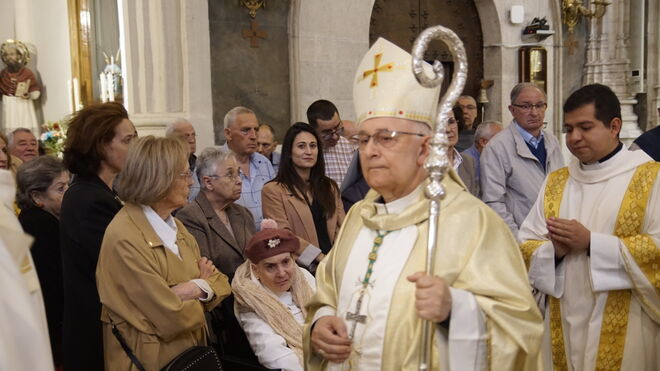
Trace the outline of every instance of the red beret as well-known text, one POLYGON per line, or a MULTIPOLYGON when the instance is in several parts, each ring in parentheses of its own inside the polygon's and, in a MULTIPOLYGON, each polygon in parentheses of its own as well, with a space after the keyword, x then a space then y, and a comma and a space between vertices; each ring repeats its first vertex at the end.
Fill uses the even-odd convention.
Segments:
POLYGON ((245 250, 245 254, 250 261, 255 264, 264 259, 287 252, 293 253, 299 250, 299 241, 297 237, 287 230, 281 229, 265 229, 253 235, 245 250))

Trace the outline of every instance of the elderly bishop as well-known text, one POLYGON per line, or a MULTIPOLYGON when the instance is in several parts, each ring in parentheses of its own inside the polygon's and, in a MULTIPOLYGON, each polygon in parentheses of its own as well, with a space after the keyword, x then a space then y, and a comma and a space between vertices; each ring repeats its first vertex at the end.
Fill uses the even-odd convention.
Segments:
POLYGON ((363 58, 354 81, 354 100, 359 126, 359 155, 364 176, 372 190, 350 210, 331 253, 321 262, 317 271, 317 292, 310 304, 304 333, 305 361, 307 370, 417 370, 419 363, 423 319, 435 322, 433 334, 432 370, 537 370, 542 330, 542 320, 528 284, 523 261, 513 236, 502 220, 487 206, 471 195, 453 169, 443 181, 448 194, 441 203, 435 269, 432 275, 424 274, 430 201, 425 197, 426 173, 422 165, 429 153, 429 145, 440 89, 422 88, 411 73, 411 55, 384 39, 379 39, 363 58))

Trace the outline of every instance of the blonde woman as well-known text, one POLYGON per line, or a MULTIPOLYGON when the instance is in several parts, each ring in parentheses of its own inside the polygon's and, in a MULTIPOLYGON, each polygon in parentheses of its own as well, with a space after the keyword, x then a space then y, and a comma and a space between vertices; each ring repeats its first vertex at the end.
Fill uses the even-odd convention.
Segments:
POLYGON ((112 331, 113 324, 146 370, 158 370, 184 351, 193 346, 206 344, 205 321, 204 313, 212 309, 231 293, 227 277, 218 271, 209 259, 201 257, 198 246, 194 238, 179 221, 171 217, 171 212, 186 204, 192 180, 188 162, 188 150, 184 142, 176 138, 157 138, 150 136, 136 140, 129 149, 117 190, 125 205, 114 218, 105 232, 96 273, 99 296, 102 304, 103 340, 106 370, 134 370, 131 360, 112 331))

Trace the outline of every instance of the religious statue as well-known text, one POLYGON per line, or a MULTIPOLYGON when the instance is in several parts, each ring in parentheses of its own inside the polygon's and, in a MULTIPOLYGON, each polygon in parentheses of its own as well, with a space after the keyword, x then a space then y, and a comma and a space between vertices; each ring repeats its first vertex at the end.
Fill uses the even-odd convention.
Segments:
POLYGON ((33 72, 26 66, 30 58, 30 54, 26 45, 20 41, 9 39, 4 42, 0 48, 0 56, 2 60, 7 67, 0 72, 0 94, 2 101, 2 128, 7 132, 20 127, 29 128, 34 134, 39 133, 39 127, 33 102, 40 97, 41 87, 33 72))

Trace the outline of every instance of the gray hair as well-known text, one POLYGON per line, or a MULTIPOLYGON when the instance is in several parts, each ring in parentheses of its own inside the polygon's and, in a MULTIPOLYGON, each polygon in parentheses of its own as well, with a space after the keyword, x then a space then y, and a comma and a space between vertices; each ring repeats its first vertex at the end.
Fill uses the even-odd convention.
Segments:
POLYGON ((13 144, 15 134, 20 132, 24 132, 32 134, 34 137, 34 135, 30 129, 22 127, 19 127, 8 133, 7 137, 8 141, 7 146, 11 148, 12 147, 13 147, 14 142, 13 144))
POLYGON ((196 165, 196 174, 200 182, 203 176, 210 176, 215 175, 219 164, 223 163, 231 158, 235 158, 234 153, 227 149, 219 147, 207 147, 202 151, 197 160, 196 165))
POLYGON ((501 122, 494 120, 488 120, 481 123, 477 128, 475 132, 474 139, 475 144, 480 138, 488 139, 492 138, 493 134, 492 127, 496 126, 502 129, 504 128, 501 122))
POLYGON ((23 209, 36 206, 32 198, 32 192, 45 193, 56 178, 60 176, 63 172, 67 171, 62 161, 56 157, 50 156, 40 156, 31 161, 24 163, 18 168, 16 176, 17 184, 17 202, 19 207, 23 209))
POLYGON ((165 129, 165 136, 169 137, 170 136, 174 135, 178 125, 181 124, 188 124, 193 125, 187 119, 183 118, 176 118, 167 124, 167 125, 165 129))
POLYGON ((226 129, 233 125, 236 120, 237 116, 241 114, 252 114, 256 116, 256 115, 253 110, 250 109, 242 106, 238 106, 233 108, 229 111, 227 113, 224 117, 224 128, 226 129))
POLYGON ((471 99, 475 104, 476 105, 477 103, 474 97, 473 97, 469 95, 461 95, 457 100, 457 101, 461 99, 471 99))
POLYGON ((547 98, 545 92, 541 88, 534 84, 529 82, 522 82, 524 83, 519 83, 512 88, 510 95, 510 103, 514 103, 517 99, 521 92, 526 88, 532 88, 536 89, 541 92, 546 100, 547 100, 547 98))

